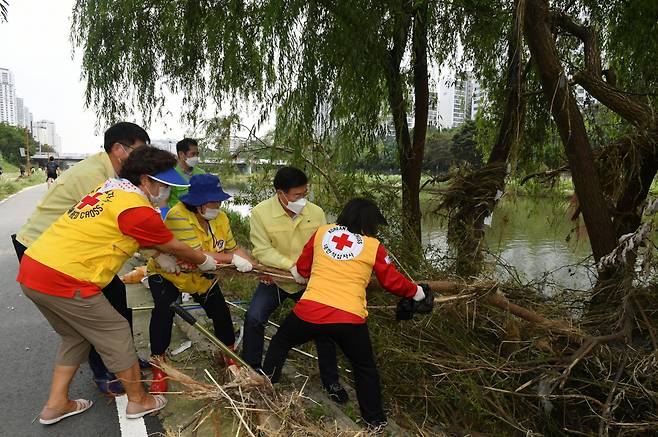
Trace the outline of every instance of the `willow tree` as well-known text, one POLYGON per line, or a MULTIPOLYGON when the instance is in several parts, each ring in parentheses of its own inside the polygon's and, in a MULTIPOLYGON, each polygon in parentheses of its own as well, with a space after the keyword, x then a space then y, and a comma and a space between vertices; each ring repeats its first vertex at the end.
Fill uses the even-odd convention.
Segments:
POLYGON ((440 208, 449 210, 448 239, 456 255, 455 271, 462 276, 477 275, 481 266, 481 247, 485 230, 484 222, 486 217, 491 214, 504 189, 510 155, 518 146, 521 140, 525 118, 524 85, 523 0, 518 0, 509 5, 493 2, 488 6, 500 8, 492 19, 488 17, 492 9, 472 5, 462 13, 471 19, 465 21, 460 35, 465 44, 465 51, 475 62, 475 70, 492 89, 501 88, 492 106, 497 113, 497 132, 491 146, 486 148, 490 150, 486 164, 483 168, 468 172, 461 172, 452 178, 450 187, 446 192, 440 208), (495 55, 506 48, 507 55, 503 63, 495 55))
POLYGON ((149 119, 162 107, 168 90, 184 95, 184 105, 189 114, 198 114, 210 104, 225 105, 245 101, 253 102, 262 116, 277 107, 277 136, 300 152, 312 148, 319 134, 321 142, 331 136, 349 139, 350 146, 359 149, 370 143, 381 128, 382 114, 390 114, 394 125, 402 183, 403 224, 414 241, 420 243, 420 178, 427 124, 429 97, 428 63, 440 63, 456 46, 448 29, 453 22, 442 14, 441 2, 410 0, 333 1, 269 0, 258 2, 244 1, 78 0, 74 8, 72 34, 73 45, 83 51, 83 77, 87 82, 86 104, 95 106, 102 118, 111 119, 138 109, 149 119), (413 114, 415 129, 410 130, 407 120, 413 114))
MULTIPOLYGON (((458 273, 475 274, 479 270, 480 248, 484 232, 483 219, 494 209, 498 190, 503 191, 505 170, 516 165, 528 168, 528 163, 519 160, 534 160, 539 154, 538 146, 554 128, 563 140, 564 167, 571 172, 579 202, 579 209, 588 231, 595 260, 599 260, 615 247, 620 236, 636 229, 640 222, 644 202, 658 166, 655 91, 658 80, 658 68, 653 60, 658 52, 658 39, 653 37, 658 11, 658 2, 644 0, 599 2, 592 0, 520 0, 514 1, 488 2, 489 9, 484 10, 481 4, 462 3, 466 19, 459 27, 466 57, 473 60, 474 70, 489 89, 492 102, 487 116, 496 121, 497 129, 486 148, 490 150, 487 166, 477 172, 461 172, 453 182, 443 204, 450 209, 449 235, 457 251, 458 273), (599 126, 586 125, 581 104, 575 99, 575 85, 580 85, 596 100, 595 106, 605 108, 621 120, 613 130, 611 139, 594 152, 590 136, 599 126), (500 56, 506 45, 508 53, 506 58, 500 56)), ((545 174, 559 175, 558 168, 545 174)))
MULTIPOLYGON (((641 31, 655 28, 655 21, 658 11, 655 2, 635 1, 611 1, 604 5, 584 1, 581 10, 565 10, 553 9, 547 0, 528 0, 526 12, 526 35, 543 91, 564 146, 583 218, 589 235, 594 259, 598 261, 613 250, 623 234, 634 231, 640 223, 644 203, 657 168, 658 136, 656 109, 652 100, 655 96, 651 85, 655 86, 658 76, 651 60, 657 52, 658 44, 641 31), (624 120, 625 131, 621 131, 618 138, 605 146, 596 160, 581 112, 573 91, 574 84, 580 85, 600 103, 624 120), (578 47, 579 59, 572 64, 556 44, 559 39, 570 41, 572 47, 578 47), (618 71, 629 80, 623 85, 617 81, 618 71), (601 48, 602 39, 610 51, 605 56, 601 48), (591 23, 583 22, 581 16, 590 17, 591 23), (643 13, 653 18, 642 18, 643 13), (645 53, 637 52, 641 46, 645 53), (619 34, 619 29, 627 30, 619 34)), ((599 291, 592 300, 591 308, 609 313, 625 301, 626 288, 634 274, 633 266, 635 259, 632 255, 630 267, 624 271, 608 268, 600 271, 599 291)))

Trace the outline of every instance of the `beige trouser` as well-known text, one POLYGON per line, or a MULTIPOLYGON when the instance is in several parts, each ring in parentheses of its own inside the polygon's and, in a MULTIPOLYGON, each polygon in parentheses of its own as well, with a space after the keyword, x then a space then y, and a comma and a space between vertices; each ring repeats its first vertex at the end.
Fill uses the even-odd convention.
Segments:
POLYGON ((114 373, 128 369, 135 363, 137 359, 131 331, 128 323, 111 305, 101 293, 83 299, 77 292, 73 298, 54 296, 39 292, 26 287, 21 284, 25 296, 32 300, 54 329, 63 339, 57 351, 56 364, 67 366, 76 366, 86 361, 90 350, 90 345, 94 346, 108 369, 114 373))

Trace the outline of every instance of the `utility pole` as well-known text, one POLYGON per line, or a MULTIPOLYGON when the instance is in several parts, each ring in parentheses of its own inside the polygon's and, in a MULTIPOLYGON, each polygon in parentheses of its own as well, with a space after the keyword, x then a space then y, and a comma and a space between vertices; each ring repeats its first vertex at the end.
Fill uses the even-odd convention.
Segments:
POLYGON ((29 147, 29 143, 28 130, 26 126, 25 130, 26 156, 26 169, 29 176, 31 173, 30 158, 29 147))

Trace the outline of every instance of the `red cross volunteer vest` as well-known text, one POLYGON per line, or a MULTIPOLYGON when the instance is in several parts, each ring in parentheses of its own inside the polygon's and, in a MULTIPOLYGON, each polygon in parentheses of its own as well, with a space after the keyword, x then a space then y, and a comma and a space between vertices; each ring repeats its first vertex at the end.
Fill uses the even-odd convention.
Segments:
POLYGON ((349 232, 346 227, 333 224, 321 226, 315 234, 311 276, 302 298, 313 301, 355 314, 365 319, 368 314, 366 307, 366 288, 369 283, 377 252, 380 242, 375 238, 360 235, 349 232))
POLYGON ((49 227, 27 250, 25 254, 42 264, 79 280, 95 284, 101 289, 108 285, 125 262, 139 247, 137 241, 121 232, 118 225, 118 217, 124 211, 135 207, 152 206, 139 189, 126 180, 110 179, 83 198, 79 203, 70 209, 49 227))

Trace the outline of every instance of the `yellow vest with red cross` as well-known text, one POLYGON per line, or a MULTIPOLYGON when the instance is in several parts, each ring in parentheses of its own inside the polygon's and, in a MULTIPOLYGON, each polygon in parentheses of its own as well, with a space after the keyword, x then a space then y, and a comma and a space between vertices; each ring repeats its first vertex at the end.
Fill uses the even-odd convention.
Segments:
POLYGON ((118 217, 123 211, 137 207, 153 207, 140 190, 128 181, 121 179, 109 179, 102 185, 91 192, 50 226, 27 250, 25 254, 42 264, 79 280, 95 284, 101 289, 108 285, 127 259, 133 255, 139 246, 135 239, 122 233, 118 224, 118 217))
POLYGON ((313 301, 357 315, 365 319, 368 314, 366 307, 366 288, 369 283, 377 252, 380 242, 375 238, 360 235, 349 232, 346 227, 333 224, 321 226, 315 235, 312 267, 310 279, 302 298, 313 301))

